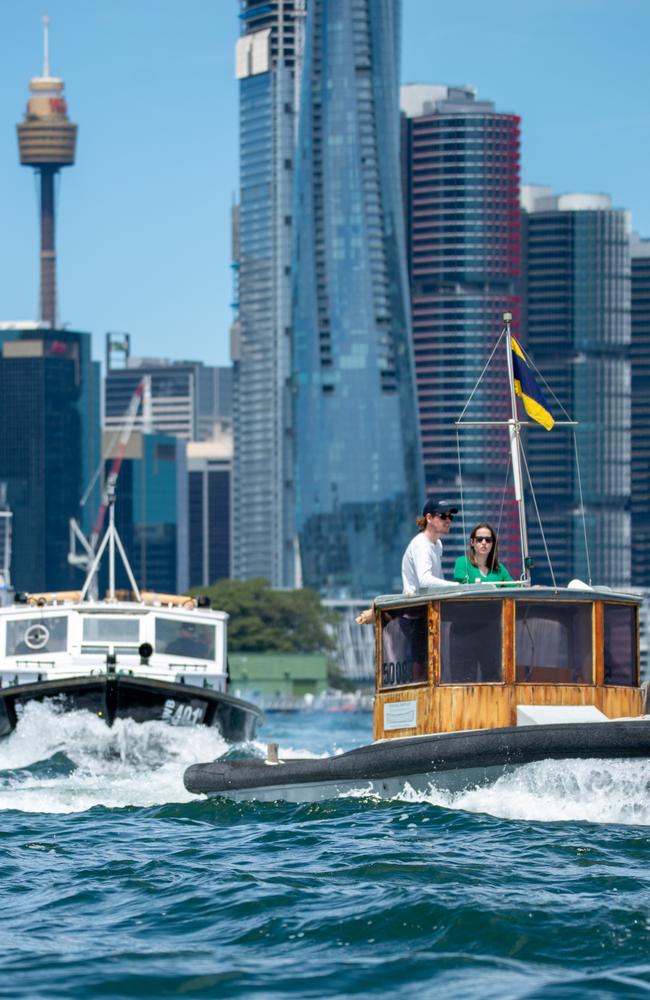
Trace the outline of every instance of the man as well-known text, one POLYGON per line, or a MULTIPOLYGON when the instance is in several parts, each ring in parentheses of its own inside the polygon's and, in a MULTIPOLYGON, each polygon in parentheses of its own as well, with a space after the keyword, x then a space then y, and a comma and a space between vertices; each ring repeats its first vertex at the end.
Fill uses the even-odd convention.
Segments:
POLYGON ((416 521, 420 532, 411 540, 405 551, 402 562, 402 572, 403 590, 405 594, 414 594, 423 588, 450 584, 444 578, 442 572, 442 545, 441 538, 448 534, 454 516, 459 510, 448 501, 440 499, 430 498, 425 503, 422 514, 416 521))

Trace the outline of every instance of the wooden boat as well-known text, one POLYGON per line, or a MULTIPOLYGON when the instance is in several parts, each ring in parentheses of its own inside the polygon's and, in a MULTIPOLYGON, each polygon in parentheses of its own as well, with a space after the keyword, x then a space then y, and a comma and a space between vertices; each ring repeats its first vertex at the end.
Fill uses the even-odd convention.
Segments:
POLYGON ((650 720, 644 718, 646 691, 639 686, 638 597, 587 588, 554 589, 520 586, 499 590, 488 585, 466 587, 458 585, 414 596, 384 596, 375 600, 377 653, 373 745, 322 760, 254 761, 219 761, 189 766, 184 782, 189 791, 240 799, 312 801, 358 791, 392 797, 407 787, 424 792, 432 785, 452 789, 490 781, 516 766, 544 759, 650 757, 650 720))
POLYGON ((514 767, 542 759, 650 757, 650 719, 645 717, 647 692, 639 678, 639 597, 573 582, 567 587, 531 587, 519 449, 521 420, 517 416, 511 355, 509 314, 504 317, 513 414, 508 421, 522 549, 522 579, 514 584, 451 585, 410 595, 388 595, 375 599, 376 679, 373 745, 321 760, 219 761, 192 765, 185 773, 185 784, 189 791, 238 799, 309 801, 355 792, 392 796, 408 787, 424 792, 432 785, 453 789, 492 780, 514 767))
POLYGON ((227 693, 227 613, 211 608, 208 599, 139 591, 115 527, 111 497, 109 526, 81 591, 22 595, 22 602, 0 609, 0 738, 12 732, 29 702, 48 702, 60 711, 89 710, 110 725, 121 717, 141 722, 159 720, 174 726, 200 725, 218 728, 227 741, 251 740, 264 716, 258 707, 227 693), (109 549, 109 590, 103 601, 90 596, 104 550, 109 549), (133 590, 127 594, 115 590, 115 547, 120 552, 133 590))

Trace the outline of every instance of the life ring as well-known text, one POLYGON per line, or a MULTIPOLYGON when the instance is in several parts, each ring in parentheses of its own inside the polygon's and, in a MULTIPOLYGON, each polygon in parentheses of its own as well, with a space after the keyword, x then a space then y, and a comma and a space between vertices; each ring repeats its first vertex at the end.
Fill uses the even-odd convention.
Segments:
POLYGON ((46 645, 50 637, 49 629, 43 623, 34 623, 27 628, 24 634, 24 640, 29 649, 36 651, 43 649, 46 645))

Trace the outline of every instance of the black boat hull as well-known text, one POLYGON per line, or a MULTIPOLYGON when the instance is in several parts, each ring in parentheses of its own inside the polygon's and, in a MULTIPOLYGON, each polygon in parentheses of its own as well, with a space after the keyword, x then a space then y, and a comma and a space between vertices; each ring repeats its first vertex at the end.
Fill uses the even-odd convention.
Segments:
POLYGON ((354 791, 392 798, 408 785, 417 791, 426 791, 431 786, 452 790, 491 782, 514 767, 540 760, 650 758, 650 721, 640 719, 599 723, 555 724, 438 734, 410 739, 396 739, 373 744, 335 757, 291 760, 274 764, 265 761, 233 760, 191 765, 185 772, 184 783, 190 792, 235 799, 278 800, 306 802, 331 798, 354 791))
POLYGON ((101 718, 110 726, 119 718, 128 718, 138 722, 162 720, 173 726, 203 725, 217 728, 227 741, 238 742, 253 739, 258 725, 263 721, 263 713, 254 705, 229 695, 207 688, 147 679, 118 673, 84 676, 19 685, 0 689, 0 737, 6 736, 13 731, 24 708, 28 702, 50 700, 64 711, 87 710, 101 718))

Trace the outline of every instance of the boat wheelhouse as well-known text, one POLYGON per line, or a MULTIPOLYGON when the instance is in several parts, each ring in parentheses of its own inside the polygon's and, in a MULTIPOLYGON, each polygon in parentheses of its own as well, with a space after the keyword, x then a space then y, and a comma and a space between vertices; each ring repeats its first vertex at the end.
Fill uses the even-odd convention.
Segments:
POLYGON ((639 597, 588 588, 557 589, 511 585, 499 588, 480 585, 441 588, 414 596, 384 596, 375 600, 376 662, 375 739, 512 726, 546 718, 550 721, 608 719, 642 715, 645 692, 639 687, 639 597))

